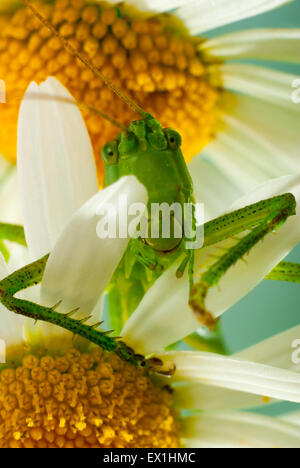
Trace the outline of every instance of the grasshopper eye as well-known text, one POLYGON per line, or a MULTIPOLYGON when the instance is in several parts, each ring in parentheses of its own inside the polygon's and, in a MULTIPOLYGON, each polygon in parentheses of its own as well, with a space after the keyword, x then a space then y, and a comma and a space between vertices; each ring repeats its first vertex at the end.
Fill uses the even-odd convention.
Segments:
POLYGON ((176 131, 172 129, 165 129, 165 135, 167 139, 169 148, 173 150, 178 149, 181 145, 182 142, 180 134, 176 131))
POLYGON ((118 148, 118 144, 116 141, 112 141, 110 142, 109 142, 103 147, 102 152, 102 157, 105 163, 110 164, 116 164, 118 161, 119 155, 118 148))

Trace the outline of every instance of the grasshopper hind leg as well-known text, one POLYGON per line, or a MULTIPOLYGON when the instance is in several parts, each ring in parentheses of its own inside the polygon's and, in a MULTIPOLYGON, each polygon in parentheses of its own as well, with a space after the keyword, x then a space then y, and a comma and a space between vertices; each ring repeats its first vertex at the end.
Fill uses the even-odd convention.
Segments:
MULTIPOLYGON (((189 303, 201 323, 209 327, 213 326, 213 319, 211 314, 207 310, 205 305, 207 294, 210 288, 218 284, 220 280, 232 266, 244 257, 257 244, 261 241, 270 233, 274 231, 284 224, 288 217, 295 214, 296 202, 292 194, 286 194, 262 201, 225 215, 215 220, 211 221, 205 225, 205 241, 204 246, 212 245, 230 238, 238 234, 245 233, 243 237, 237 241, 235 245, 227 250, 217 258, 214 262, 202 275, 200 281, 196 282, 191 290, 189 303)), ((284 276, 288 273, 281 268, 281 272, 277 270, 273 274, 284 276)))
POLYGON ((300 264, 291 262, 287 262, 283 261, 278 264, 266 277, 266 279, 270 280, 283 281, 285 282, 300 283, 300 264))

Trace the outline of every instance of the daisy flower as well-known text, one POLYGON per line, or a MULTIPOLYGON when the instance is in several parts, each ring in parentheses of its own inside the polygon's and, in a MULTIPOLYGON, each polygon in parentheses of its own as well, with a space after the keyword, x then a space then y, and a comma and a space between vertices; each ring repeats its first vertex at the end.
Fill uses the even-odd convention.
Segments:
MULTIPOLYGON (((300 143, 297 123, 300 108, 292 101, 296 76, 259 65, 246 64, 244 59, 269 60, 277 62, 299 63, 299 29, 262 29, 237 32, 206 39, 204 34, 211 29, 260 14, 286 4, 290 0, 167 0, 130 0, 121 3, 116 0, 105 2, 94 0, 41 0, 35 3, 41 12, 71 44, 75 49, 86 55, 105 76, 159 120, 163 126, 176 128, 183 136, 183 152, 188 162, 205 148, 205 155, 194 159, 190 168, 195 181, 198 196, 210 198, 207 208, 211 216, 223 210, 238 197, 256 185, 268 179, 299 170, 298 149, 300 143), (226 194, 222 197, 212 196, 211 192, 222 183, 226 194)), ((78 102, 94 106, 127 125, 136 115, 70 54, 64 50, 59 40, 33 16, 21 0, 10 1, 0 0, 0 76, 6 83, 7 104, 1 106, 1 118, 5 123, 0 130, 0 153, 14 162, 16 156, 17 116, 21 99, 30 81, 41 82, 51 75, 56 77, 71 93, 78 102)), ((100 182, 104 173, 100 153, 103 144, 115 137, 117 130, 108 122, 88 111, 82 111, 93 146, 100 182)))
MULTIPOLYGON (((154 354, 162 363, 159 375, 154 375, 80 339, 73 345, 70 332, 48 324, 36 324, 1 307, 0 336, 7 346, 7 364, 0 369, 0 447, 70 447, 233 447, 300 447, 300 428, 296 423, 248 413, 241 410, 280 400, 300 402, 300 377, 290 358, 290 342, 299 337, 300 327, 292 329, 231 357, 196 351, 166 351, 167 346, 199 328, 199 324, 188 306, 188 280, 185 276, 175 281, 173 266, 150 289, 123 329, 121 338, 138 353, 146 356, 154 354), (176 369, 171 379, 161 375, 170 369, 176 369), (184 409, 190 410, 189 416, 184 416, 184 409)), ((99 217, 94 213, 103 203, 112 202, 121 218, 118 198, 125 193, 131 202, 147 202, 146 190, 133 175, 123 178, 115 184, 99 192, 91 144, 79 110, 62 101, 39 99, 40 93, 70 99, 68 92, 52 77, 39 87, 33 82, 27 92, 37 96, 34 100, 24 99, 21 107, 18 131, 18 169, 26 239, 28 245, 22 265, 19 257, 0 264, 2 278, 23 265, 51 251, 41 285, 18 294, 18 296, 50 307, 59 300, 58 312, 65 312, 80 305, 77 318, 91 314, 96 322, 101 315, 101 297, 128 243, 128 239, 102 239, 97 236, 96 227, 99 217)), ((262 253, 260 244, 250 252, 247 268, 240 270, 240 263, 225 276, 221 291, 214 290, 208 299, 210 308, 217 317, 256 284, 280 261, 299 239, 299 212, 278 231, 265 240, 262 253), (240 284, 238 292, 236 285, 237 276, 240 284)), ((237 207, 283 191, 290 191, 300 202, 300 177, 287 176, 268 182, 237 202, 237 207)), ((212 249, 207 248, 198 254, 196 262, 197 269, 212 249)))

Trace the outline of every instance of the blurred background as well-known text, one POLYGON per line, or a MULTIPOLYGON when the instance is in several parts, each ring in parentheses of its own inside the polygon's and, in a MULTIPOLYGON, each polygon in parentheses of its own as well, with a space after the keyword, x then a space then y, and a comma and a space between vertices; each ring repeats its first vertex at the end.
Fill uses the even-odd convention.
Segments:
MULTIPOLYGON (((300 285, 288 283, 269 281, 265 280, 251 292, 223 315, 221 326, 228 347, 231 352, 236 352, 255 343, 294 326, 299 325, 300 321, 300 285)), ((291 27, 300 28, 300 0, 295 0, 291 4, 268 13, 209 32, 210 37, 242 29, 272 27, 276 28, 291 27)), ((279 414, 285 410, 300 409, 300 405, 284 403, 264 408, 261 412, 268 414, 279 414)), ((268 61, 268 66, 294 74, 300 77, 300 66, 271 64, 268 61)), ((286 259, 290 261, 300 262, 300 243, 286 259)))

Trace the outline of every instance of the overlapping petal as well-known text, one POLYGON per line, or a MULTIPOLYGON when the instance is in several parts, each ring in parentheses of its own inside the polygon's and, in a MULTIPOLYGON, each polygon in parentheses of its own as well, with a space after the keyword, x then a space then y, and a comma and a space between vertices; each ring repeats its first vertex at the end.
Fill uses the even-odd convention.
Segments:
MULTIPOLYGON (((176 386, 175 399, 177 405, 182 408, 187 409, 216 410, 249 408, 268 404, 275 401, 263 395, 258 396, 245 391, 244 392, 215 387, 201 382, 185 382, 176 386)), ((300 326, 292 328, 267 339, 233 355, 233 359, 243 360, 262 364, 299 373, 300 365, 293 361, 293 352, 299 354, 297 350, 299 346, 300 326)))
POLYGON ((183 0, 182 5, 177 11, 176 14, 186 23, 192 34, 197 34, 221 26, 260 14, 281 6, 289 2, 289 0, 253 0, 249 1, 233 0, 221 0, 215 1, 199 0, 187 1, 183 0))
POLYGON ((293 83, 299 78, 295 75, 247 64, 225 63, 220 68, 222 75, 222 81, 225 88, 237 92, 252 96, 261 100, 273 103, 283 108, 294 110, 296 106, 292 99, 293 91, 293 83))
POLYGON ((22 222, 22 218, 21 209, 18 190, 18 181, 16 168, 5 160, 4 158, 0 156, 0 212, 1 222, 5 222, 17 224, 22 222))
POLYGON ((174 387, 174 400, 176 407, 187 410, 216 411, 222 410, 247 409, 258 407, 264 405, 277 401, 262 395, 258 395, 244 391, 240 391, 228 389, 221 387, 214 387, 214 386, 198 382, 185 382, 174 387))
MULTIPOLYGON (((283 108, 271 102, 265 102, 254 97, 246 96, 239 96, 231 112, 227 109, 223 111, 222 119, 225 125, 224 129, 219 132, 216 139, 205 148, 205 153, 209 161, 222 173, 225 180, 229 179, 233 185, 239 189, 240 193, 245 193, 253 188, 260 182, 286 174, 298 173, 300 169, 299 158, 300 135, 298 125, 300 107, 295 104, 290 108, 283 108)), ((202 179, 199 171, 194 184, 201 186, 202 179)))
POLYGON ((292 28, 286 29, 258 29, 244 30, 223 35, 218 36, 202 43, 198 48, 209 56, 223 58, 227 60, 233 60, 251 58, 284 62, 296 63, 300 62, 299 46, 300 40, 300 29, 292 28))
POLYGON ((71 219, 56 243, 48 261, 42 282, 42 290, 41 295, 43 304, 52 306, 59 301, 63 301, 59 309, 64 312, 80 307, 79 316, 91 314, 120 260, 128 244, 129 237, 103 238, 98 236, 97 227, 100 220, 99 210, 108 207, 107 223, 114 222, 118 227, 122 223, 128 225, 134 217, 123 211, 123 205, 119 203, 120 196, 126 196, 128 207, 135 203, 147 204, 147 191, 133 175, 121 179, 116 183, 101 191, 82 206, 71 219))
POLYGON ((287 413, 280 416, 278 419, 284 421, 288 423, 293 424, 300 427, 300 411, 293 411, 288 413, 287 413))
POLYGON ((182 424, 183 443, 185 447, 192 448, 300 448, 300 428, 294 425, 274 418, 249 413, 235 412, 222 412, 224 413, 206 414, 201 414, 189 417, 183 419, 182 424))
POLYGON ((166 367, 174 363, 176 367, 176 371, 171 380, 175 382, 182 382, 202 383, 213 386, 233 390, 250 393, 264 397, 275 398, 300 403, 300 375, 294 372, 240 359, 202 352, 172 351, 163 354, 159 356, 164 362, 166 367))
POLYGON ((234 181, 231 180, 232 173, 227 175, 222 170, 222 166, 219 166, 213 162, 211 156, 207 158, 202 154, 197 156, 189 163, 188 168, 193 180, 195 197, 197 201, 205 204, 205 222, 216 217, 223 213, 233 202, 243 195, 244 191, 241 187, 240 180, 238 178, 234 181), (220 192, 223 195, 220 197, 220 192))
POLYGON ((297 343, 300 339, 300 326, 297 326, 280 333, 248 348, 234 355, 235 358, 248 360, 254 362, 261 363, 276 367, 283 369, 292 370, 296 372, 300 372, 300 362, 298 365, 295 358, 293 361, 293 353, 297 354, 297 343))
POLYGON ((176 276, 176 271, 179 265, 175 264, 162 276, 158 279, 142 300, 140 304, 135 311, 127 321, 121 333, 125 341, 137 351, 145 355, 162 349, 166 346, 188 335, 199 327, 199 323, 194 315, 188 307, 189 293, 189 284, 187 274, 178 280, 176 276))

